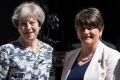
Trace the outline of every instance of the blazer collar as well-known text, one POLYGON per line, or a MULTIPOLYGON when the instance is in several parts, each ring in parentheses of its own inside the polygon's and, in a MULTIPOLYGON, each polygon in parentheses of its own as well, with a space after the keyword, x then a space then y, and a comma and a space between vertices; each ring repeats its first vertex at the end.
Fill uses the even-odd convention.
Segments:
POLYGON ((98 66, 97 66, 99 62, 101 62, 102 55, 103 51, 102 44, 100 41, 95 52, 92 59, 91 60, 91 61, 86 71, 84 76, 84 80, 93 80, 93 78, 94 76, 94 80, 97 80, 98 78, 98 74, 94 74, 97 73, 98 73, 97 70, 98 66), (92 75, 93 77, 91 77, 92 75))
POLYGON ((79 49, 76 49, 72 51, 67 53, 68 54, 70 59, 66 59, 70 61, 66 61, 69 62, 64 66, 66 67, 64 72, 66 73, 63 73, 67 76, 62 75, 66 78, 62 79, 63 80, 67 80, 67 78, 69 74, 74 63, 76 59, 80 52, 81 48, 77 48, 79 49))

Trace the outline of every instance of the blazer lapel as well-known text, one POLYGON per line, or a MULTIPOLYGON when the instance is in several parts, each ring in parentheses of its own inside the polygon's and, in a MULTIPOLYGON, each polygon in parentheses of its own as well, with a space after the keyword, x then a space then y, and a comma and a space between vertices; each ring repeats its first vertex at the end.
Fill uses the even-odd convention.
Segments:
POLYGON ((80 48, 78 49, 77 49, 67 53, 67 57, 68 56, 66 60, 67 63, 65 63, 63 71, 61 80, 67 80, 67 78, 72 67, 76 59, 80 52, 80 48))
POLYGON ((101 78, 98 78, 98 74, 99 76, 98 71, 98 64, 100 61, 102 57, 103 49, 101 46, 101 41, 98 45, 97 49, 96 50, 90 63, 86 71, 84 76, 84 80, 97 80, 101 78))

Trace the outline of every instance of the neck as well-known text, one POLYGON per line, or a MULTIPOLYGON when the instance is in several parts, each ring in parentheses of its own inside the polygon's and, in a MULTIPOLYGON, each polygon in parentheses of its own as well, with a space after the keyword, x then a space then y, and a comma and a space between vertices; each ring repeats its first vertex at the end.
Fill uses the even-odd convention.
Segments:
POLYGON ((81 51, 81 55, 82 53, 83 57, 86 57, 94 53, 96 51, 93 49, 86 49, 82 48, 81 51))
POLYGON ((81 52, 85 55, 83 56, 89 56, 89 55, 94 53, 96 49, 99 42, 100 41, 97 42, 91 46, 82 46, 81 52))
POLYGON ((36 51, 36 49, 38 46, 38 39, 36 39, 32 41, 26 41, 20 37, 19 39, 18 39, 22 46, 26 48, 30 48, 31 50, 36 51))

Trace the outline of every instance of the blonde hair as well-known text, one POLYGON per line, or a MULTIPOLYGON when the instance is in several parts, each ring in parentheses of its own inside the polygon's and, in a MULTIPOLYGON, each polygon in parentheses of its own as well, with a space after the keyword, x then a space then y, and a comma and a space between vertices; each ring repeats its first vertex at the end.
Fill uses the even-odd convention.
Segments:
POLYGON ((34 2, 25 2, 21 4, 15 9, 15 10, 12 17, 12 22, 15 27, 18 27, 18 23, 19 19, 23 19, 28 17, 32 17, 31 16, 37 19, 40 25, 42 25, 44 22, 45 18, 45 14, 41 7, 37 4, 34 2))

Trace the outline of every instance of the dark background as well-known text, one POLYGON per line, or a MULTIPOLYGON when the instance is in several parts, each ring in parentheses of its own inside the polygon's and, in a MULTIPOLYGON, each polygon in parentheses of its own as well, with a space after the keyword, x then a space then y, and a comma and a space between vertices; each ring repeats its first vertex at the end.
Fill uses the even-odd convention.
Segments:
MULTIPOLYGON (((53 13, 58 14, 63 25, 61 26, 63 31, 64 38, 65 44, 64 42, 66 48, 69 44, 69 46, 74 43, 77 43, 78 41, 76 37, 76 34, 74 28, 74 18, 76 13, 80 10, 87 7, 95 7, 99 9, 100 9, 102 15, 104 19, 105 27, 103 34, 103 39, 117 46, 117 50, 119 46, 118 44, 119 42, 119 21, 119 13, 120 8, 118 0, 110 0, 105 2, 105 0, 33 0, 35 1, 42 4, 43 7, 48 9, 44 9, 47 15, 53 13), (44 5, 46 6, 43 6, 44 5)), ((11 24, 11 19, 13 12, 15 8, 16 7, 25 0, 6 0, 1 0, 0 3, 0 29, 0 45, 4 44, 13 40, 17 39, 19 35, 17 32, 17 29, 13 27, 12 22, 11 24)), ((32 0, 28 0, 30 1, 32 0)))

